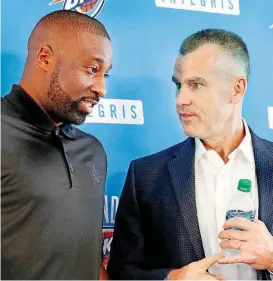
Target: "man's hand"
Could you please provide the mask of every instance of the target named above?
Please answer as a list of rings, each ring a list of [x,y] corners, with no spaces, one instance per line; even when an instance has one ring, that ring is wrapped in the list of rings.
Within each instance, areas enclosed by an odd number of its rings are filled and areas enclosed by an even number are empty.
[[[168,280],[224,280],[219,277],[214,276],[209,274],[207,271],[208,268],[215,263],[224,256],[222,252],[218,254],[211,257],[205,258],[199,261],[195,262],[192,263],[180,269],[175,270],[171,271],[168,277]]]
[[[218,263],[222,264],[243,263],[248,264],[255,269],[260,270],[268,269],[267,270],[273,271],[273,237],[268,230],[263,222],[258,220],[252,222],[244,218],[238,217],[233,219],[227,220],[223,227],[225,229],[219,233],[219,239],[229,239],[223,241],[219,244],[221,248],[226,249],[235,249],[240,251],[239,255],[227,257],[220,259]],[[233,230],[228,228],[235,227],[243,230]]]

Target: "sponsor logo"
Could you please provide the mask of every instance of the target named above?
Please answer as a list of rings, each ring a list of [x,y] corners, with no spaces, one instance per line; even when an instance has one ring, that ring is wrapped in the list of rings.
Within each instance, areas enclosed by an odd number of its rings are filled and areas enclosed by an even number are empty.
[[[85,122],[88,123],[100,123],[121,124],[140,125],[144,124],[143,106],[142,101],[138,100],[134,100],[112,99],[101,99],[99,104],[93,108],[92,114],[88,115]]]
[[[269,106],[271,107],[268,107],[268,116],[269,128],[272,129],[273,129],[273,106]]]
[[[104,226],[107,227],[113,227],[114,223],[115,223],[115,218],[119,202],[119,197],[115,196],[111,196],[105,195],[104,212]]]
[[[49,5],[51,5],[59,3],[63,3],[63,5],[62,9],[65,10],[74,10],[84,14],[86,14],[92,17],[96,17],[101,10],[105,2],[105,0],[54,0],[50,2]]]
[[[240,13],[239,0],[155,0],[156,7],[157,6],[163,8],[181,9],[185,10],[198,11],[203,12],[216,13],[232,15],[239,15]]]
[[[98,185],[101,181],[101,176],[99,171],[96,165],[92,164],[92,162],[87,162],[87,166],[88,166],[90,170],[90,174],[92,181],[97,183]]]
[[[107,266],[109,259],[111,247],[111,245],[113,238],[113,228],[109,228],[107,229],[103,229],[102,238],[102,262],[105,268],[107,268]]]

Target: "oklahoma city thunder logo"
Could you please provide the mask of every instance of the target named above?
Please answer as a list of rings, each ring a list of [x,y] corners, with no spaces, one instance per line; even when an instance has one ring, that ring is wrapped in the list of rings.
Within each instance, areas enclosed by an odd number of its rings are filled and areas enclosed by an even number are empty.
[[[105,0],[54,0],[48,5],[51,5],[63,2],[63,10],[73,10],[77,11],[81,13],[87,14],[92,17],[96,17],[101,10],[105,2]]]

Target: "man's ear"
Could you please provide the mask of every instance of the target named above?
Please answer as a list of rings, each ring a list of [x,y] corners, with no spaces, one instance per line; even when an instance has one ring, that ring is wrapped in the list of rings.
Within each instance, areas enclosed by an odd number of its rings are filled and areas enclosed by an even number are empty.
[[[232,97],[232,103],[235,104],[236,104],[241,101],[244,97],[245,93],[247,89],[247,81],[246,77],[242,76],[238,77],[233,78],[233,83],[234,89]]]
[[[52,65],[54,61],[54,55],[52,50],[50,46],[47,45],[40,48],[37,53],[37,62],[40,68],[47,72],[48,71],[52,68]]]

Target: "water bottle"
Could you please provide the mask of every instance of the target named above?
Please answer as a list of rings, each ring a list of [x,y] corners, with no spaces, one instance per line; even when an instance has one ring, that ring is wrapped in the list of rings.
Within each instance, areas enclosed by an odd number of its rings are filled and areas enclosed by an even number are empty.
[[[251,188],[252,184],[250,180],[246,179],[240,179],[238,184],[237,191],[231,199],[227,209],[226,218],[226,220],[237,217],[242,217],[254,222],[255,218],[256,212],[254,201],[251,194]],[[225,251],[225,255],[237,255],[239,251],[230,249]],[[242,229],[235,228],[231,228],[236,230],[240,230]]]
[[[227,210],[226,216],[226,220],[237,217],[242,217],[254,222],[255,218],[256,212],[255,204],[251,194],[251,188],[252,184],[249,179],[240,179],[238,184],[237,191],[233,196],[230,201]],[[249,279],[248,276],[249,274],[251,277],[251,272],[250,266],[243,264],[232,264],[230,265],[226,265],[225,267],[227,271],[226,273],[231,276],[224,276],[229,280],[238,278],[239,280],[244,279],[244,280]],[[239,250],[229,249],[223,249],[225,256],[231,256],[239,254]],[[235,268],[237,272],[236,276],[232,276],[231,273],[234,272]],[[231,229],[242,230],[235,227]],[[250,269],[246,271],[244,269]]]

